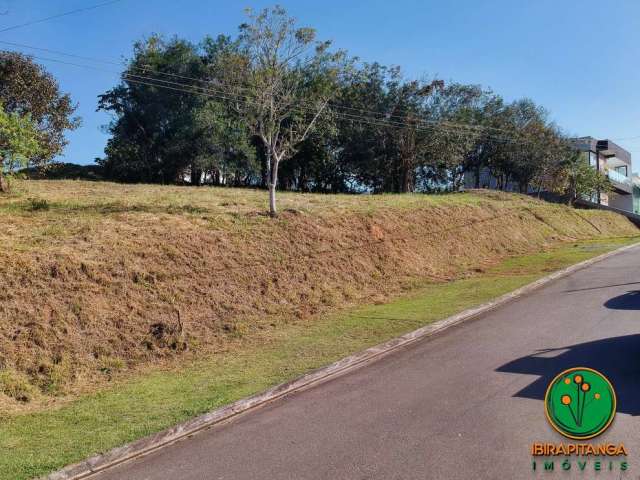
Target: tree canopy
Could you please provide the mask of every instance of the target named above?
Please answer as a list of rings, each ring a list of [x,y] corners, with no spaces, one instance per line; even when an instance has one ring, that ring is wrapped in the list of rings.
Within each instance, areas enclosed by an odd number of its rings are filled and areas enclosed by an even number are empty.
[[[3,106],[0,102],[0,192],[5,192],[9,189],[4,176],[4,172],[10,172],[19,167],[23,167],[27,165],[29,159],[42,154],[43,150],[41,134],[29,114],[20,116],[17,112],[7,113]]]
[[[0,51],[0,101],[4,106],[6,112],[21,115],[28,115],[38,130],[41,148],[36,156],[28,160],[35,164],[43,164],[52,160],[63,151],[68,142],[65,137],[66,132],[77,128],[80,124],[79,118],[73,115],[76,109],[69,94],[62,94],[55,78],[41,66],[35,63],[32,58],[16,52]]]

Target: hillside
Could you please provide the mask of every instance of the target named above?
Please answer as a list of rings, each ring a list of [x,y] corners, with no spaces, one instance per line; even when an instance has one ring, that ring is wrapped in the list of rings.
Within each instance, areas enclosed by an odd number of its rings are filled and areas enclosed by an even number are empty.
[[[15,183],[13,194],[0,198],[0,242],[0,348],[3,368],[0,372],[0,407],[14,409],[51,397],[71,395],[105,383],[132,368],[227,350],[237,341],[247,341],[287,323],[311,321],[320,314],[346,306],[380,302],[427,282],[442,282],[480,272],[511,255],[541,251],[555,244],[577,240],[638,235],[638,230],[623,217],[607,212],[575,210],[517,195],[488,192],[442,195],[337,196],[290,194],[280,195],[281,216],[274,220],[263,214],[266,193],[252,190],[122,185],[99,182],[63,181],[27,181]]]

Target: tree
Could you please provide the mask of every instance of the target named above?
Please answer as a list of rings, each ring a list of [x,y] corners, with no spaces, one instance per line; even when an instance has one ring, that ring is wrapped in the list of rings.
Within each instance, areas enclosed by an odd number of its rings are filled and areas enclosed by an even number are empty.
[[[259,166],[256,159],[256,152],[251,133],[244,118],[236,110],[230,108],[225,94],[218,89],[224,81],[225,71],[221,67],[224,63],[220,60],[239,51],[239,43],[224,35],[220,35],[216,38],[206,37],[200,45],[202,63],[205,67],[203,80],[201,84],[205,92],[210,90],[212,94],[196,112],[193,123],[194,140],[199,145],[197,157],[194,163],[195,167],[202,170],[211,180],[214,185],[253,185],[259,182]]]
[[[217,95],[212,87],[217,84],[220,76],[218,56],[234,49],[234,45],[227,37],[207,38],[199,45],[176,38],[167,41],[156,34],[149,38],[135,43],[133,56],[122,76],[120,84],[99,97],[99,109],[114,113],[114,119],[107,128],[112,135],[105,150],[106,158],[100,160],[107,177],[123,181],[171,183],[181,181],[188,172],[192,185],[199,185],[202,176],[213,178],[215,184],[234,183],[239,178],[246,179],[255,173],[254,153],[249,144],[250,134],[242,119],[227,107],[223,96]]]
[[[566,151],[563,145],[564,140],[558,128],[549,120],[546,110],[528,99],[521,99],[500,107],[489,118],[489,126],[486,138],[481,137],[480,151],[484,153],[482,163],[496,180],[498,189],[517,188],[520,192],[526,193],[532,185],[539,190],[557,163],[565,158]]]
[[[361,188],[375,192],[390,191],[393,187],[393,177],[390,173],[390,155],[392,155],[388,140],[395,129],[385,118],[390,108],[390,99],[388,93],[390,85],[400,83],[400,72],[398,68],[389,68],[374,62],[353,70],[341,85],[338,102],[347,114],[338,116],[338,142],[340,146],[339,163],[353,174]]]
[[[602,173],[589,164],[588,160],[583,153],[574,150],[565,160],[559,163],[556,171],[553,176],[556,192],[566,195],[569,204],[574,204],[577,199],[582,199],[591,200],[595,196],[601,193],[606,193],[611,191],[613,187],[607,176]]]
[[[435,80],[430,83],[415,81],[404,82],[398,86],[394,85],[390,92],[392,99],[392,107],[389,116],[397,125],[396,130],[392,135],[390,143],[393,147],[395,160],[394,170],[396,177],[394,190],[403,193],[411,192],[415,189],[417,168],[424,164],[430,153],[434,135],[438,133],[433,128],[429,128],[425,122],[429,117],[431,112],[429,100],[433,93],[444,90],[444,82],[440,80]]]
[[[67,142],[64,135],[67,131],[76,129],[80,124],[79,118],[74,116],[76,108],[68,94],[62,94],[56,80],[42,66],[35,64],[30,57],[14,52],[0,51],[0,99],[7,113],[28,114],[40,134],[41,151],[31,159],[32,163],[40,165],[50,161],[57,155],[62,153]]]
[[[362,186],[375,192],[409,192],[415,189],[418,168],[424,165],[429,156],[434,132],[424,122],[430,118],[431,100],[435,92],[443,90],[443,81],[405,81],[398,67],[386,67],[373,62],[351,72],[341,91],[339,101],[343,109],[339,125],[341,146],[340,153],[343,163],[351,169]]]
[[[214,185],[246,186],[258,183],[259,175],[259,166],[256,161],[255,148],[251,145],[249,133],[243,121],[235,115],[230,115],[228,110],[223,105],[216,101],[207,101],[198,111],[194,119],[192,126],[195,132],[193,140],[196,146],[197,155],[192,164],[192,184],[194,175],[198,177],[203,173],[209,178]]]
[[[295,155],[281,166],[279,182],[282,188],[306,192],[331,193],[347,193],[352,191],[352,185],[353,175],[340,159],[339,152],[340,145],[336,143],[335,130],[330,128],[325,124],[318,127],[305,141],[301,143]]]
[[[137,182],[141,181],[167,183],[176,182],[180,173],[187,168],[197,155],[194,139],[196,135],[193,122],[198,110],[205,104],[206,97],[191,93],[185,88],[180,91],[162,88],[175,80],[174,75],[203,78],[204,68],[196,46],[186,41],[175,39],[168,42],[155,35],[134,45],[134,55],[123,75],[122,83],[99,97],[98,109],[114,113],[114,119],[108,127],[112,135],[105,150],[106,158],[101,161],[108,176],[119,180]],[[150,83],[146,76],[146,72],[153,72],[153,77],[161,79]]]
[[[483,90],[480,86],[453,83],[444,88],[436,90],[427,107],[427,119],[433,123],[428,148],[429,154],[426,161],[427,178],[431,184],[456,191],[460,189],[466,171],[472,168],[490,153],[486,144],[481,143],[490,132],[491,116],[494,103],[500,103],[490,91]],[[470,124],[474,127],[465,127]]]
[[[17,167],[22,166],[26,166],[31,158],[41,155],[43,150],[42,143],[42,136],[37,127],[28,114],[22,116],[15,113],[7,113],[0,102],[0,192],[8,192],[8,185],[4,176],[5,172],[11,172]]]
[[[444,117],[445,126],[452,122],[456,124],[454,131],[458,131],[458,137],[451,140],[458,143],[458,154],[457,158],[450,159],[448,163],[450,168],[463,174],[471,171],[474,176],[474,188],[481,188],[481,176],[482,170],[500,147],[502,141],[496,129],[501,127],[501,114],[504,110],[504,102],[502,98],[491,91],[476,85],[469,85],[453,84],[447,88],[445,98],[449,98],[441,109],[440,117]],[[458,124],[462,125],[471,124],[474,128],[459,127]],[[462,151],[462,157],[459,156]]]
[[[329,100],[333,94],[335,82],[342,70],[343,52],[329,53],[330,42],[317,42],[315,29],[296,26],[295,19],[289,17],[283,8],[277,6],[257,13],[247,10],[250,22],[240,25],[239,52],[227,54],[223,66],[224,75],[221,80],[225,90],[230,92],[235,110],[244,118],[252,134],[259,139],[265,149],[270,215],[277,215],[276,196],[279,164],[294,156],[300,144],[312,133],[320,115],[327,109]]]

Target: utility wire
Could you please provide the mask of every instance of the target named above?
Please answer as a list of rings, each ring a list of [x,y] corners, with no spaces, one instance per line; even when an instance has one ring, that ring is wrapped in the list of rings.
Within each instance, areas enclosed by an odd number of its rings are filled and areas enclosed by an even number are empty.
[[[60,60],[51,58],[34,56],[38,60],[51,62],[114,74],[127,81],[132,83],[166,89],[176,92],[201,95],[206,97],[238,102],[246,104],[258,104],[245,96],[220,90],[181,83],[155,77],[118,72],[98,67]],[[379,119],[337,111],[331,111],[331,115],[347,120],[384,127],[412,128],[418,131],[428,131],[434,129],[439,129],[452,134],[456,134],[460,138],[464,138],[462,134],[465,133],[469,135],[479,133],[467,130],[461,132],[460,127],[464,128],[464,125],[441,123],[435,122],[426,126],[418,122],[414,123],[399,122],[387,119]],[[496,135],[484,135],[488,139],[498,142],[520,144],[533,144],[520,140],[516,140],[510,137],[500,137]],[[294,107],[299,113],[315,113],[311,107],[302,104]]]
[[[0,44],[4,44],[16,47],[36,50],[88,61],[118,66],[127,67],[125,61],[116,61],[78,55],[56,50],[28,45],[14,42],[0,41]],[[437,125],[441,127],[445,123],[455,128],[464,128],[475,132],[479,131],[484,133],[488,130],[504,133],[511,135],[520,133],[516,130],[484,125],[458,123],[454,122],[419,119],[415,122],[422,125]],[[406,117],[401,115],[349,106],[342,105],[334,102],[329,102],[329,105],[335,110],[346,110],[359,113],[365,113],[380,116],[379,120],[384,121],[395,118],[401,121],[406,121]],[[165,72],[147,67],[128,66],[130,68],[139,72],[145,73],[150,73],[197,82],[202,84],[211,85],[210,81],[169,72]],[[246,90],[245,88],[237,87],[240,90]],[[57,61],[53,59],[46,59],[49,61]],[[406,113],[400,110],[399,113]],[[208,88],[213,89],[210,85]],[[229,93],[223,91],[224,94]]]
[[[32,46],[27,44],[0,40],[0,44],[6,45],[19,48],[34,50],[40,51],[57,55],[98,63],[102,63],[117,66],[126,66],[125,62],[123,61],[110,60],[105,58],[99,58],[74,54],[52,49],[41,47]]]
[[[218,91],[156,78],[130,74],[123,74],[123,79],[130,82],[144,85],[168,89],[179,92],[196,94],[219,99],[235,101],[247,104],[257,104],[257,102],[249,100],[246,97],[226,92],[221,93]],[[417,124],[412,124],[382,119],[370,118],[343,112],[332,111],[330,114],[344,120],[354,121],[377,126],[403,128],[407,127],[412,128],[418,131],[429,131],[435,129],[439,129],[449,133],[456,134],[462,139],[463,133],[470,134],[476,132],[461,132],[455,127],[445,124],[434,123],[428,126],[421,126]],[[513,138],[501,137],[494,135],[485,135],[489,140],[506,143],[512,143],[526,145],[532,145],[531,141],[514,140]],[[309,107],[301,105],[294,107],[298,112],[305,113],[316,113]]]
[[[28,26],[46,22],[51,20],[79,13],[96,9],[101,7],[106,6],[117,3],[123,0],[110,0],[112,1],[105,2],[98,4],[69,11],[62,13],[39,19],[20,24],[15,25],[7,27],[0,29],[0,33],[10,31]]]
[[[162,79],[132,74],[123,74],[123,79],[130,82],[138,84],[168,89],[177,92],[197,94],[213,98],[235,101],[247,104],[257,104],[257,102],[250,100],[243,96],[239,96],[232,93],[224,92],[191,85],[187,85]],[[341,119],[361,122],[377,126],[389,126],[401,128],[406,127],[413,128],[419,131],[428,131],[434,129],[438,129],[456,134],[465,133],[469,134],[472,132],[461,132],[447,125],[433,124],[425,127],[419,125],[381,119],[369,118],[343,112],[334,112],[329,113]],[[488,136],[492,140],[497,141],[529,144],[530,142],[515,141],[509,138],[494,136]],[[311,108],[299,105],[294,108],[301,113],[316,113]]]

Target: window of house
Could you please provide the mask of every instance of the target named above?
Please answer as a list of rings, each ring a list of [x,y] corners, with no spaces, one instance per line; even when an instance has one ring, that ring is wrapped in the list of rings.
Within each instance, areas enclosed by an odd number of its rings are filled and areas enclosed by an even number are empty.
[[[619,166],[615,168],[616,172],[617,172],[625,176],[628,176],[628,173],[627,166]]]

